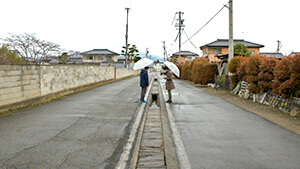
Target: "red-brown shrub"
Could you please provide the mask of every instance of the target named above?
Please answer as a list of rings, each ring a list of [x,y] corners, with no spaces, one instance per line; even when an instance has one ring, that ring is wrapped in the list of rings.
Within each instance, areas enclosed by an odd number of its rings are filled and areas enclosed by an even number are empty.
[[[192,77],[192,81],[196,84],[200,84],[201,77],[201,73],[205,70],[203,68],[205,63],[208,63],[208,60],[206,58],[202,57],[202,58],[195,60],[191,63],[193,63],[193,66],[191,71]]]
[[[249,58],[248,64],[246,66],[246,81],[251,84],[248,89],[252,93],[257,93],[259,92],[258,79],[258,75],[260,71],[260,66],[262,58],[260,55],[251,55]]]
[[[232,73],[236,73],[237,71],[237,69],[238,65],[243,57],[241,56],[237,56],[231,59],[229,64],[228,67],[228,72]]]
[[[196,60],[199,60],[197,59],[195,60],[193,60],[190,64],[189,69],[188,73],[189,71],[188,80],[193,81],[193,70],[192,72],[194,64]]]
[[[207,83],[212,83],[214,82],[214,78],[215,76],[218,72],[217,66],[216,64],[206,63],[203,65],[205,67],[203,68],[204,70],[201,75],[200,78],[201,76],[200,84],[205,85],[209,84]]]
[[[278,63],[275,69],[275,82],[273,91],[281,94],[285,97],[294,96],[299,97],[300,91],[300,55],[295,55],[297,56],[292,56],[285,58],[278,62]]]
[[[233,74],[235,75],[231,75],[230,78],[231,84],[233,89],[234,88],[237,86],[237,85],[239,81],[238,76],[239,75]]]
[[[238,76],[238,78],[240,81],[244,81],[242,80],[246,81],[246,67],[249,62],[249,57],[243,57],[238,64],[236,71]]]
[[[179,72],[181,72],[182,72],[182,70],[183,64],[176,64],[177,68],[178,66]],[[183,78],[181,76],[183,75],[180,73],[180,76],[180,77],[175,76],[176,78],[181,79]]]
[[[277,62],[276,66],[274,70],[275,80],[273,87],[273,91],[276,93],[280,93],[281,94],[285,97],[289,96],[289,89],[287,88],[291,88],[289,79],[290,79],[291,72],[290,71],[291,60],[290,57],[286,57],[288,58],[283,58],[282,60],[278,61]]]
[[[217,66],[214,64],[209,63],[207,58],[201,58],[197,60],[195,60],[192,71],[193,77],[193,82],[196,84],[206,85],[211,82],[214,82],[214,77],[217,73]]]
[[[181,79],[188,80],[189,76],[189,69],[191,64],[188,62],[184,62],[186,63],[182,66],[181,73]]]
[[[262,62],[260,66],[260,71],[258,75],[258,83],[261,92],[266,92],[270,90],[272,90],[274,77],[274,67],[275,69],[277,59],[276,58],[262,57]]]

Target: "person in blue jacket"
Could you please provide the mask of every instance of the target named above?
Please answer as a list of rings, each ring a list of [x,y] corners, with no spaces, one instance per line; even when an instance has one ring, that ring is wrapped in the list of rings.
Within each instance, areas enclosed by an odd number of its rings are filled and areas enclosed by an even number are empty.
[[[140,77],[140,82],[141,92],[141,96],[140,100],[142,103],[146,103],[148,102],[144,100],[144,99],[146,92],[147,89],[149,85],[148,72],[149,67],[148,66],[146,67],[145,68],[141,70]]]

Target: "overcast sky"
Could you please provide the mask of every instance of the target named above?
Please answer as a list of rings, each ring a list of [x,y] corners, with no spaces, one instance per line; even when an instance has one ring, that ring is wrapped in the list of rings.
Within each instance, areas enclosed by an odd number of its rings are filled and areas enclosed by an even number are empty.
[[[82,52],[97,48],[106,48],[118,53],[125,44],[126,20],[126,7],[130,7],[129,18],[129,43],[137,46],[139,50],[143,52],[148,47],[150,54],[163,56],[162,41],[166,41],[168,55],[178,51],[178,41],[174,42],[178,31],[175,27],[171,24],[176,12],[180,11],[185,12],[183,16],[186,33],[190,36],[196,32],[226,4],[229,0],[50,0],[0,0],[1,4],[0,17],[1,15],[0,37],[5,38],[10,33],[34,33],[41,39],[54,42],[58,44],[63,48],[67,50],[73,50]],[[280,51],[284,54],[288,54],[293,51],[300,51],[299,15],[300,0],[233,0],[234,26],[234,39],[243,39],[252,42],[265,45],[260,52],[275,52],[277,47],[277,40],[281,40],[282,46]],[[219,39],[228,39],[228,9],[224,8],[207,26],[191,39],[196,48],[189,42],[182,45],[182,50],[188,50],[199,54],[201,53],[199,47]],[[182,37],[182,42],[188,40],[183,32]]]

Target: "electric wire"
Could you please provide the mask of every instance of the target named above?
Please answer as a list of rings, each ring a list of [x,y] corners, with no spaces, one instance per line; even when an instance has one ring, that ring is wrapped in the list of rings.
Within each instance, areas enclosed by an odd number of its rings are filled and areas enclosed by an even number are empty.
[[[184,44],[191,39],[197,34],[206,26],[221,12],[226,6],[223,6],[209,21],[204,24],[204,26],[203,26],[187,40],[186,41],[181,44],[183,45]]]
[[[197,49],[198,49],[192,42],[188,36],[185,30],[183,30],[186,36],[192,45]]]

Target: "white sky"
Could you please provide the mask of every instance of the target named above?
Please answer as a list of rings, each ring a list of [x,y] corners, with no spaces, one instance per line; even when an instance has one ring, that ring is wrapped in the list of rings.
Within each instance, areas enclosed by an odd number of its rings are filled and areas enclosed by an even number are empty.
[[[184,12],[183,19],[185,19],[185,30],[190,37],[193,34],[199,29],[229,1],[227,0],[83,0],[0,0],[1,7],[0,10],[1,21],[0,32],[0,37],[5,38],[10,33],[35,33],[38,38],[56,43],[66,50],[73,50],[82,52],[96,48],[106,48],[118,53],[121,53],[121,47],[125,45],[126,19],[126,14],[125,7],[130,7],[129,18],[129,43],[137,46],[139,50],[143,52],[148,48],[151,54],[163,56],[162,41],[166,41],[168,55],[178,51],[178,41],[174,42],[178,32],[175,27],[171,24],[176,12],[180,11]],[[288,54],[293,51],[300,51],[299,15],[300,0],[233,0],[234,24],[234,39],[243,39],[248,41],[265,45],[260,52],[275,52],[277,47],[277,40],[280,40],[282,44],[281,53]],[[216,18],[194,37],[191,40],[198,48],[193,47],[189,41],[182,46],[182,50],[188,50],[200,54],[199,47],[218,39],[228,39],[228,9],[224,8]],[[185,33],[182,36],[182,42],[187,40]]]

